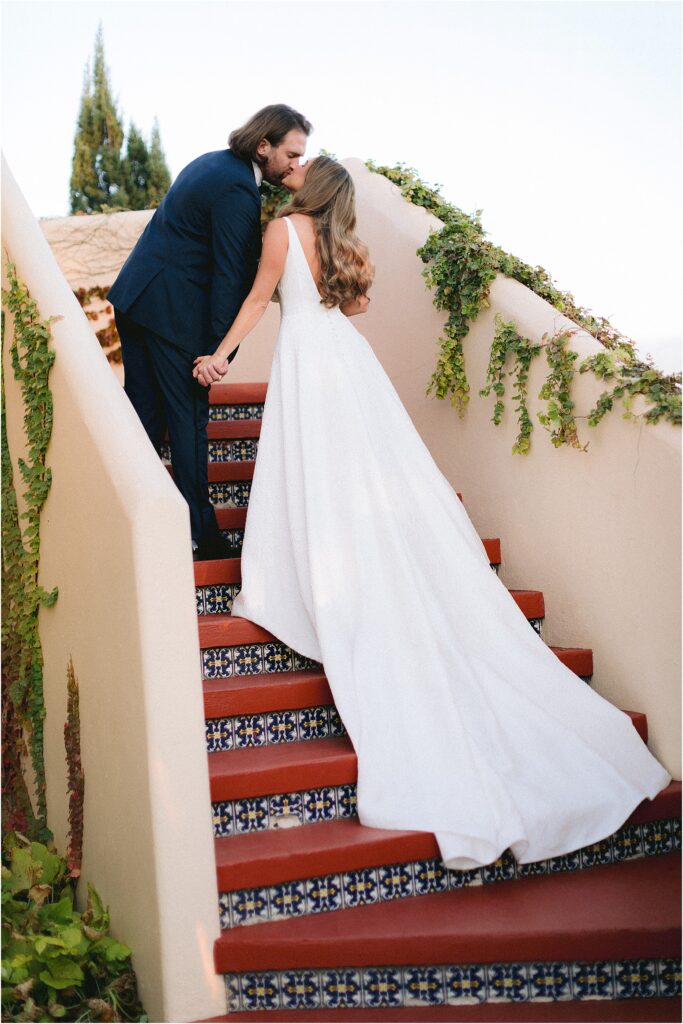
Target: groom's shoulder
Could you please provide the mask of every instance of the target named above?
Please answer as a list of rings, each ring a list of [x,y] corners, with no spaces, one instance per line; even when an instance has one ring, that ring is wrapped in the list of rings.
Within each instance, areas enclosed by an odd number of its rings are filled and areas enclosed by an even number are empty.
[[[209,151],[199,156],[189,163],[181,173],[191,175],[197,174],[208,175],[219,179],[227,184],[239,182],[253,183],[255,191],[257,190],[252,167],[243,160],[238,158],[229,148],[219,150]]]

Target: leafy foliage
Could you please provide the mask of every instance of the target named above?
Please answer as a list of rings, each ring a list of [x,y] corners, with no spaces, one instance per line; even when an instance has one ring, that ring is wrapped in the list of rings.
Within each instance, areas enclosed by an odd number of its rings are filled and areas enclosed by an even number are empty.
[[[8,747],[3,753],[3,765],[9,769],[3,784],[3,810],[11,820],[18,814],[35,839],[53,838],[47,823],[43,740],[44,701],[43,696],[43,664],[38,622],[39,608],[52,606],[57,598],[57,587],[48,593],[38,583],[40,535],[40,515],[51,485],[51,471],[46,465],[46,453],[52,430],[53,402],[47,379],[56,355],[48,346],[51,338],[50,321],[41,320],[36,304],[16,275],[15,266],[10,261],[7,268],[9,289],[3,292],[4,303],[13,316],[14,330],[10,350],[11,362],[22,391],[27,458],[17,460],[23,484],[24,511],[19,515],[6,429],[4,378],[2,389],[2,573],[3,733],[7,727]],[[27,792],[18,778],[21,768],[21,755],[25,754],[24,729],[29,732],[31,762],[35,774],[37,807],[35,812],[26,804]],[[27,525],[23,531],[20,520],[25,520]]]
[[[283,186],[275,186],[264,180],[261,186],[261,225],[263,229],[267,223],[274,218],[279,209],[287,203],[291,198],[291,193]]]
[[[109,936],[109,913],[93,886],[89,884],[86,910],[81,914],[73,909],[73,886],[67,862],[57,854],[52,843],[44,845],[13,831],[4,836],[2,855],[2,1007],[5,1018],[17,1021],[149,1021],[140,1002],[129,947]]]
[[[436,368],[426,392],[442,399],[448,396],[462,418],[469,399],[469,389],[465,368],[463,340],[481,309],[490,307],[488,299],[491,281],[500,272],[521,282],[591,334],[609,351],[584,359],[577,369],[581,373],[591,370],[602,379],[613,381],[612,389],[603,393],[588,418],[588,424],[594,427],[617,400],[622,400],[624,418],[633,418],[632,397],[639,393],[652,403],[643,416],[649,424],[663,418],[676,425],[681,425],[681,374],[665,374],[655,368],[651,360],[642,361],[636,353],[635,344],[610,325],[608,321],[577,305],[571,293],[559,291],[544,268],[531,266],[486,240],[480,221],[481,209],[470,216],[441,197],[438,186],[430,187],[419,178],[416,170],[400,163],[391,168],[368,160],[365,166],[396,184],[407,200],[430,211],[444,226],[431,234],[417,253],[428,266],[422,273],[434,294],[434,306],[448,314]],[[531,361],[544,346],[551,371],[538,397],[548,399],[548,412],[538,414],[539,421],[550,430],[553,445],[567,444],[585,451],[588,446],[578,443],[570,395],[578,353],[566,348],[566,341],[575,331],[563,331],[539,347],[520,337],[513,323],[496,320],[497,326],[491,350],[486,386],[478,393],[485,397],[492,390],[498,396],[492,421],[500,424],[503,407],[503,367],[508,354],[513,353],[517,361],[516,382],[520,430],[512,452],[528,454],[532,424],[526,405],[528,370]]]
[[[479,391],[480,396],[487,396],[492,389],[497,396],[492,421],[497,425],[501,422],[504,409],[503,397],[505,390],[504,380],[505,372],[504,368],[509,355],[515,357],[515,382],[517,390],[512,397],[520,403],[515,409],[519,414],[520,431],[513,447],[513,453],[526,454],[529,450],[533,423],[527,409],[528,377],[530,362],[540,353],[541,346],[519,335],[513,322],[503,320],[500,314],[495,314],[496,329],[491,349],[489,365],[487,371],[487,385]]]

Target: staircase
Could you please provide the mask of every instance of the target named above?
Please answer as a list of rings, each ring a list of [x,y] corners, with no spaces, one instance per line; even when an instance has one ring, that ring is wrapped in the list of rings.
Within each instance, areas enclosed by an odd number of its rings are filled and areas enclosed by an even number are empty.
[[[257,624],[229,614],[241,580],[239,559],[194,563],[217,874],[217,904],[222,930],[214,949],[214,968],[225,977],[228,1014],[212,1020],[329,1021],[477,1021],[680,1020],[680,846],[681,782],[675,781],[653,801],[645,800],[617,832],[600,842],[561,857],[519,866],[508,850],[496,863],[470,871],[445,870],[433,834],[363,827],[356,816],[356,755],[334,704],[323,666],[299,655]],[[209,482],[221,529],[235,546],[241,545],[267,384],[212,385],[209,433]],[[587,649],[551,647],[558,658],[590,685],[593,653]],[[513,597],[540,636],[544,614],[543,593],[513,589]],[[502,559],[499,538],[483,540],[495,573]],[[647,741],[646,715],[624,708],[643,739]]]

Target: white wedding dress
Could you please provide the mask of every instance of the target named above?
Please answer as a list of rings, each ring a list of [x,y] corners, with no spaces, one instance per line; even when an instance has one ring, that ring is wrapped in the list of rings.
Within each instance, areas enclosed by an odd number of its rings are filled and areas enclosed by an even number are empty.
[[[490,565],[486,550],[454,489],[438,468],[369,343],[340,310],[324,308],[295,227],[288,218],[289,250],[279,286],[281,321],[270,374],[242,549],[242,584],[231,613],[252,620],[298,652],[322,663],[338,710],[357,755],[357,812],[362,825],[433,832],[447,868],[468,869],[494,862],[508,847],[522,865],[573,851],[616,832],[643,798],[652,798],[673,779],[637,734],[630,718],[566,668],[534,630]]]

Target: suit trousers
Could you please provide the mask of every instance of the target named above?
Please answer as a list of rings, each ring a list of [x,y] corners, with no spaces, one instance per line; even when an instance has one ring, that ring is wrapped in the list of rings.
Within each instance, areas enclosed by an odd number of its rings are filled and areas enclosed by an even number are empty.
[[[168,429],[174,480],[189,507],[193,545],[210,546],[221,536],[208,491],[208,452],[209,388],[202,386],[192,375],[195,357],[145,326],[140,325],[125,313],[115,309],[115,320],[120,339],[125,377],[124,389],[159,456]]]

